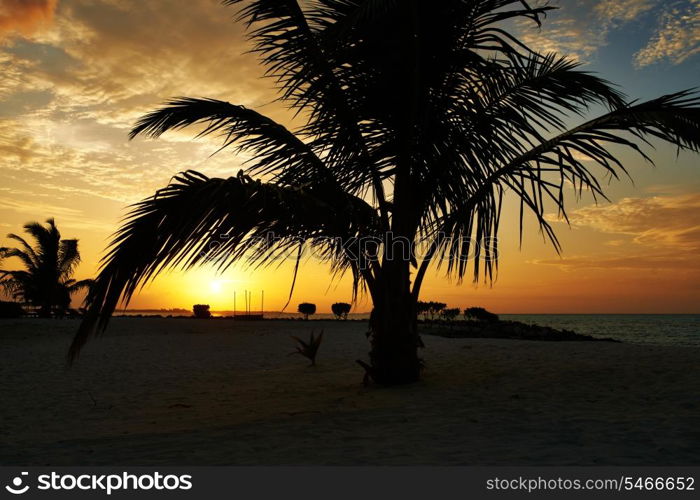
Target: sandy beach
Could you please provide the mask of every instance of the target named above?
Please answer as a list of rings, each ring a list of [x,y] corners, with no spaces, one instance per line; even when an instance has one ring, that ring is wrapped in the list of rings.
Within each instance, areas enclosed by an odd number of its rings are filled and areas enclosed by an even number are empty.
[[[422,383],[394,388],[362,387],[362,372],[354,360],[367,358],[366,322],[304,321],[239,322],[216,320],[115,318],[106,335],[88,345],[74,368],[66,369],[64,355],[77,325],[75,320],[0,320],[0,465],[386,464],[549,465],[688,465],[700,463],[700,359],[698,349],[597,342],[557,342],[424,337],[426,368]],[[304,357],[287,355],[295,348],[289,335],[307,336],[312,329],[326,331],[315,368]]]

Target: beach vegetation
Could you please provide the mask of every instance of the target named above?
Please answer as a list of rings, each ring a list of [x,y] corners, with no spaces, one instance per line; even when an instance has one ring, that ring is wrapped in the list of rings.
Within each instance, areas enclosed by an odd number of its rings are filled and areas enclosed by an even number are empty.
[[[21,262],[23,269],[13,270],[0,270],[0,286],[6,294],[14,299],[33,308],[40,317],[62,316],[70,312],[71,298],[73,294],[91,287],[93,283],[91,279],[75,280],[73,276],[80,261],[77,239],[63,239],[53,218],[49,218],[45,225],[35,222],[26,223],[23,227],[29,239],[13,233],[7,234],[8,238],[19,243],[18,247],[8,247],[0,248],[0,253],[5,259],[14,258]]]
[[[471,307],[465,309],[463,313],[465,320],[471,320],[487,322],[494,322],[499,321],[499,316],[486,310],[485,308],[479,307]]]
[[[489,283],[495,279],[499,254],[498,235],[504,199],[516,200],[521,234],[527,213],[557,251],[560,246],[549,215],[553,212],[565,220],[570,200],[585,195],[603,201],[608,180],[628,175],[619,153],[625,149],[652,161],[640,146],[652,140],[669,142],[681,150],[700,150],[700,97],[692,91],[681,91],[642,101],[628,98],[617,86],[581,68],[578,61],[555,53],[535,51],[512,33],[513,26],[538,30],[553,6],[524,0],[442,0],[438,2],[335,0],[304,2],[292,0],[225,0],[224,4],[239,7],[238,18],[247,29],[253,48],[279,91],[280,100],[299,118],[292,129],[255,109],[216,98],[177,97],[140,118],[130,136],[156,137],[191,126],[198,137],[217,136],[223,149],[233,149],[247,158],[246,169],[219,179],[191,170],[176,175],[170,184],[133,206],[110,246],[89,299],[89,308],[69,352],[73,359],[90,336],[104,330],[114,309],[165,268],[215,265],[224,268],[242,260],[252,266],[279,265],[279,256],[295,256],[292,287],[305,249],[312,249],[335,275],[351,277],[353,300],[363,292],[372,300],[369,361],[362,364],[372,381],[388,385],[414,382],[420,378],[418,304],[426,272],[439,268],[458,283],[467,277]]]
[[[336,317],[336,319],[341,320],[346,320],[348,315],[351,310],[351,304],[342,302],[332,304],[331,309],[333,313]]]
[[[441,311],[440,316],[442,320],[450,322],[456,319],[460,314],[461,310],[458,308],[446,308]]]
[[[210,306],[207,304],[197,304],[193,306],[193,316],[198,319],[210,319],[212,316],[210,310]]]
[[[310,334],[309,340],[305,341],[296,336],[290,336],[297,344],[296,349],[297,350],[290,354],[299,354],[310,360],[312,366],[316,366],[316,357],[321,344],[322,343],[324,331],[322,329],[317,337],[315,336],[313,330]]]
[[[308,320],[310,315],[316,314],[316,305],[312,303],[308,303],[304,302],[299,304],[297,311],[304,316],[304,320]]]
[[[434,301],[418,301],[416,305],[418,315],[423,315],[424,320],[429,321],[434,321],[448,305],[445,303]]]

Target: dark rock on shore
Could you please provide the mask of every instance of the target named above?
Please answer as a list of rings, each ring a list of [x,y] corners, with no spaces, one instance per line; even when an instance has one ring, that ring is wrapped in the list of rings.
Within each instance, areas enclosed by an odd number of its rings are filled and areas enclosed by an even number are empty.
[[[547,341],[596,341],[617,342],[621,341],[611,338],[598,338],[588,335],[580,334],[567,330],[558,330],[550,327],[523,323],[515,321],[495,321],[491,322],[479,321],[463,321],[452,325],[423,323],[420,328],[420,333],[424,335],[433,335],[451,338],[497,338]]]

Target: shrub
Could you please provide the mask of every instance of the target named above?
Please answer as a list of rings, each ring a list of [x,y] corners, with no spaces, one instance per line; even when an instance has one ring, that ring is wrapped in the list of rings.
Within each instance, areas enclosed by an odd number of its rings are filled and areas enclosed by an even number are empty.
[[[344,321],[347,317],[351,309],[351,304],[340,302],[332,304],[331,309],[334,314],[338,320],[343,319]]]
[[[312,315],[316,313],[316,305],[311,303],[302,303],[298,305],[298,312],[304,315],[304,320],[308,320],[309,315]]]
[[[465,319],[489,322],[494,322],[499,320],[498,315],[490,312],[483,308],[479,307],[472,307],[464,310],[464,315]]]
[[[195,318],[200,319],[208,319],[212,317],[210,310],[210,306],[207,304],[198,304],[193,306],[193,313]]]
[[[417,314],[422,314],[424,317],[424,319],[430,319],[431,321],[438,315],[446,308],[446,304],[432,301],[428,302],[418,301],[417,304]]]
[[[460,313],[461,312],[459,308],[450,308],[442,310],[441,315],[442,319],[447,321],[451,321],[458,317]]]

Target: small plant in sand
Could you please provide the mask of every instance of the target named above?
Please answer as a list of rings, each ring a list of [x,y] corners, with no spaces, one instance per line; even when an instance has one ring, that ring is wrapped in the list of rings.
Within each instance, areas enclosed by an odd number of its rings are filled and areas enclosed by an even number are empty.
[[[346,320],[349,313],[351,309],[351,304],[347,303],[340,302],[332,304],[331,309],[334,314],[338,320]]]
[[[296,350],[289,355],[299,354],[307,358],[311,361],[311,366],[315,366],[315,360],[323,338],[323,331],[322,329],[316,338],[313,331],[310,334],[308,342],[301,339],[295,336],[291,336],[297,343]]]
[[[212,317],[210,310],[210,306],[207,304],[197,304],[193,306],[193,314],[195,318],[200,319],[208,319]]]
[[[464,316],[466,320],[472,320],[490,322],[494,322],[499,320],[498,315],[490,312],[483,308],[479,307],[472,307],[464,310]]]
[[[316,305],[311,303],[300,303],[298,306],[298,312],[304,315],[304,319],[308,321],[309,315],[312,315],[316,313]]]

